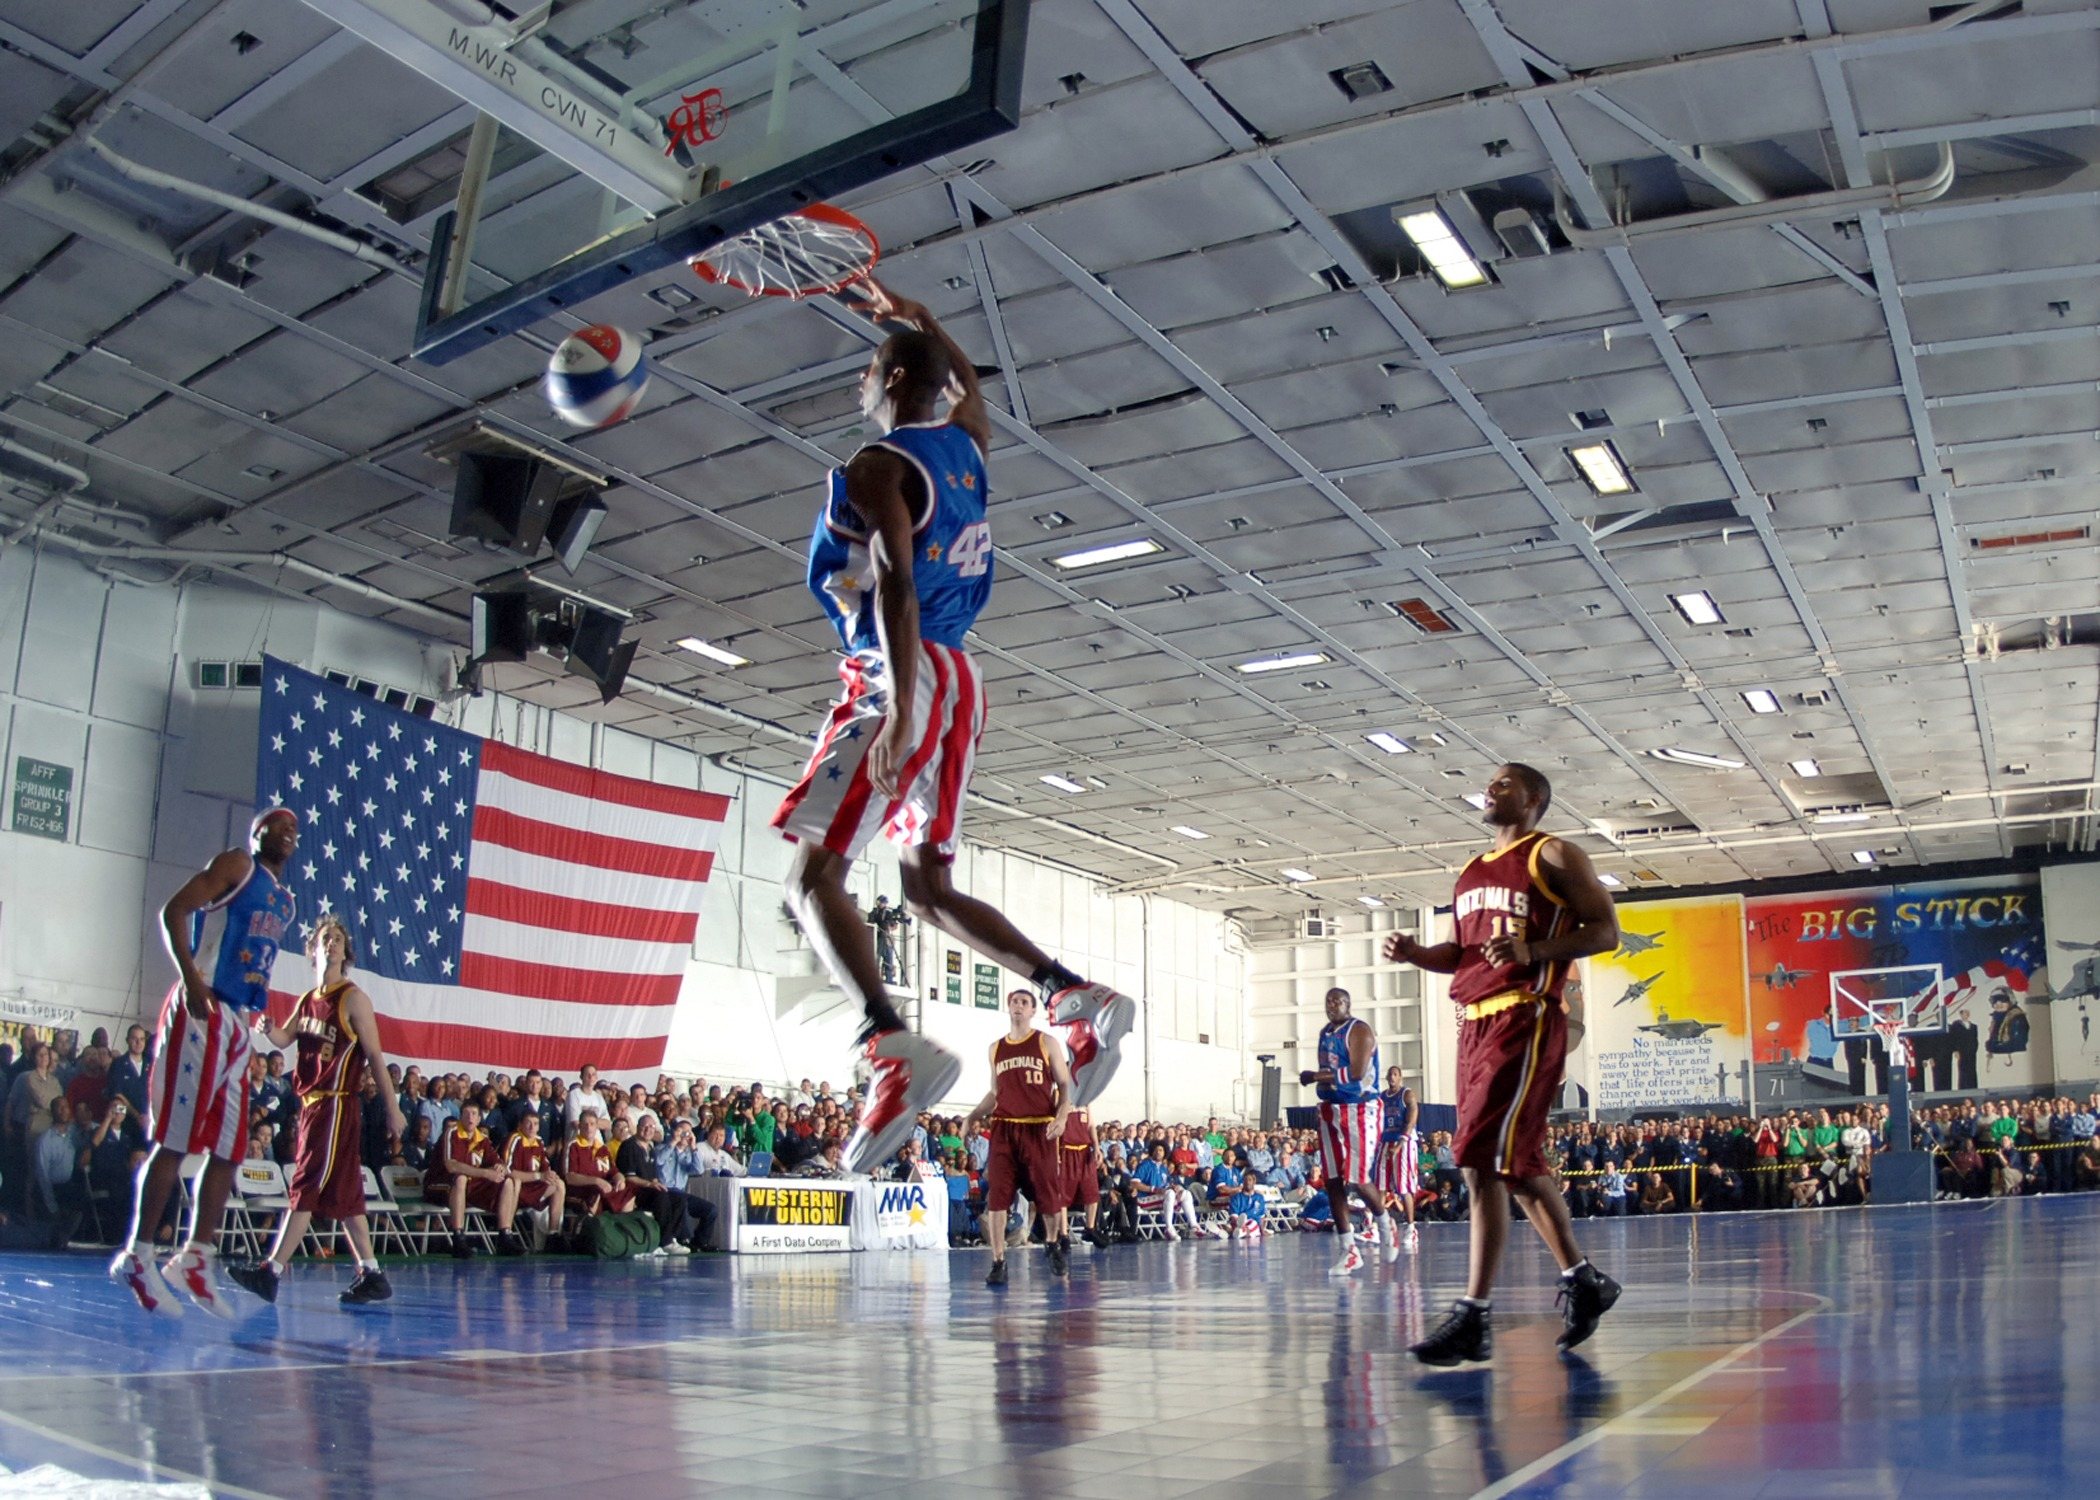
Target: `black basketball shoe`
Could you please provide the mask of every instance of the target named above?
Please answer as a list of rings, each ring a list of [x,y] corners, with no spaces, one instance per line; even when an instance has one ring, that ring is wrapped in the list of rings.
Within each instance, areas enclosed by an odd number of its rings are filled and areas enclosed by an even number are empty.
[[[339,1301],[344,1304],[362,1304],[382,1302],[390,1299],[393,1295],[391,1286],[384,1272],[376,1268],[361,1270],[349,1287],[340,1294]]]
[[[1062,1239],[1048,1241],[1046,1247],[1049,1268],[1053,1275],[1062,1277],[1069,1275],[1069,1241]]]
[[[1455,1303],[1444,1321],[1426,1338],[1410,1347],[1409,1352],[1420,1363],[1436,1367],[1448,1367],[1471,1361],[1477,1362],[1489,1359],[1492,1348],[1491,1322],[1488,1309],[1460,1300]]]
[[[265,1302],[274,1304],[278,1293],[280,1278],[268,1260],[232,1263],[225,1267],[228,1277],[237,1285],[259,1297]]]
[[[985,1285],[992,1288],[1003,1287],[1008,1284],[1007,1262],[1002,1258],[993,1262],[985,1280]]]
[[[455,1232],[451,1238],[450,1253],[454,1259],[463,1261],[474,1259],[475,1249],[471,1242],[463,1233]]]
[[[1558,1348],[1564,1351],[1578,1346],[1589,1338],[1604,1314],[1612,1308],[1621,1295],[1621,1285],[1585,1261],[1572,1275],[1562,1277],[1556,1297],[1563,1307],[1564,1329],[1556,1341]]]

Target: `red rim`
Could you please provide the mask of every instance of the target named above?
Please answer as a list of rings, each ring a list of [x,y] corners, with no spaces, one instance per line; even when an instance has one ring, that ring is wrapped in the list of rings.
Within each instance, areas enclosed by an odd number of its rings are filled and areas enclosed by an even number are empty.
[[[880,258],[880,245],[874,233],[855,214],[820,201],[783,217],[805,219],[845,232],[859,240],[865,248],[865,262],[843,275],[818,282],[783,285],[754,284],[735,272],[718,269],[704,255],[694,257],[688,264],[704,283],[732,287],[749,295],[795,299],[836,293],[869,277]],[[760,246],[774,243],[766,234],[772,223],[733,238],[725,244],[756,242]]]

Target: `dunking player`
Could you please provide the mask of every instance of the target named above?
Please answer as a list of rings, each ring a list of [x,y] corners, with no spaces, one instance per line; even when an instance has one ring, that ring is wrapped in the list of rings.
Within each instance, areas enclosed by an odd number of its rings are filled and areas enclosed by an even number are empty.
[[[1397,1214],[1396,1205],[1404,1205],[1407,1224],[1405,1246],[1410,1252],[1419,1249],[1415,1196],[1419,1186],[1419,1140],[1417,1132],[1418,1107],[1413,1090],[1406,1086],[1401,1068],[1396,1066],[1386,1069],[1386,1087],[1380,1096],[1383,1113],[1383,1124],[1374,1185],[1387,1195],[1389,1216]],[[1400,1248],[1396,1215],[1390,1223],[1394,1234],[1387,1247],[1387,1260],[1396,1258]]]
[[[992,421],[970,361],[927,310],[869,280],[864,311],[871,319],[906,325],[880,345],[861,381],[861,407],[885,433],[832,473],[811,543],[807,582],[845,646],[842,696],[828,717],[803,775],[774,815],[773,824],[798,843],[787,882],[788,900],[835,982],[861,1005],[873,1086],[845,1159],[848,1170],[865,1171],[893,1157],[923,1111],[944,1097],[961,1072],[955,1055],[905,1028],[885,990],[870,929],[846,888],[847,870],[879,829],[904,846],[901,880],[909,912],[1013,972],[1029,975],[1073,1049],[1076,1102],[1092,1102],[1108,1084],[1136,1012],[1134,1001],[1053,961],[997,910],[954,889],[950,876],[962,805],[984,716],[982,681],[963,639],[991,595],[992,549],[985,460]],[[946,422],[934,416],[944,392],[953,404]]]
[[[1487,785],[1484,821],[1496,831],[1494,849],[1469,861],[1455,883],[1455,941],[1428,947],[1400,933],[1386,938],[1384,958],[1451,975],[1450,997],[1461,1009],[1455,1155],[1472,1199],[1468,1287],[1445,1320],[1410,1352],[1424,1364],[1443,1366],[1490,1357],[1490,1296],[1507,1237],[1512,1194],[1560,1264],[1564,1327],[1556,1342],[1564,1351],[1584,1342],[1621,1294],[1619,1284],[1589,1264],[1575,1241],[1569,1212],[1543,1157],[1547,1118],[1560,1090],[1569,1028],[1562,997],[1570,960],[1613,950],[1619,941],[1615,908],[1585,854],[1570,842],[1534,831],[1552,798],[1548,778],[1528,765],[1512,764],[1499,768]]]
[[[1379,1242],[1384,1221],[1384,1193],[1373,1184],[1377,1145],[1382,1126],[1382,1112],[1376,1088],[1379,1071],[1377,1041],[1369,1024],[1351,1014],[1350,992],[1336,987],[1325,992],[1327,1023],[1318,1037],[1318,1069],[1300,1072],[1300,1085],[1317,1085],[1319,1136],[1323,1175],[1335,1218],[1335,1230],[1344,1248],[1330,1275],[1346,1276],[1363,1267],[1364,1258],[1350,1229],[1349,1195],[1352,1191],[1364,1204],[1372,1243]]]
[[[258,814],[250,824],[249,850],[226,849],[176,891],[161,911],[162,939],[179,973],[161,1008],[148,1092],[148,1133],[154,1146],[140,1168],[131,1240],[110,1264],[110,1277],[124,1283],[148,1312],[181,1316],[166,1281],[173,1278],[201,1308],[229,1319],[237,1315],[217,1288],[213,1272],[216,1236],[249,1130],[249,1018],[267,1009],[270,975],[282,938],[296,917],[296,900],[282,880],[298,841],[298,818],[280,806]],[[198,1186],[190,1239],[163,1268],[154,1266],[150,1236],[161,1223],[184,1156],[200,1153],[210,1156]],[[198,955],[207,913],[222,910],[226,916],[208,984]]]
[[[357,1257],[357,1274],[338,1299],[346,1305],[386,1301],[393,1293],[374,1251],[365,1210],[361,1148],[363,1080],[368,1069],[379,1079],[390,1133],[398,1140],[407,1129],[393,1090],[385,1085],[386,1061],[370,999],[347,975],[354,958],[348,928],[340,917],[327,913],[312,927],[307,946],[319,983],[300,1000],[283,1027],[271,1026],[266,1015],[257,1017],[253,1029],[277,1049],[296,1044],[294,1087],[301,1106],[287,1213],[279,1228],[269,1257],[259,1263],[228,1267],[229,1277],[268,1302],[275,1302],[280,1280],[316,1214],[343,1224]]]
[[[1016,988],[1006,996],[1010,1031],[991,1048],[992,1089],[967,1117],[962,1132],[966,1138],[979,1120],[990,1115],[986,1208],[981,1221],[993,1261],[985,1284],[993,1287],[1006,1286],[1005,1222],[1018,1188],[1044,1219],[1045,1242],[1052,1274],[1063,1275],[1068,1271],[1065,1231],[1065,1186],[1060,1172],[1061,1142],[1073,1105],[1073,1083],[1060,1042],[1034,1026],[1037,1001],[1034,991]]]

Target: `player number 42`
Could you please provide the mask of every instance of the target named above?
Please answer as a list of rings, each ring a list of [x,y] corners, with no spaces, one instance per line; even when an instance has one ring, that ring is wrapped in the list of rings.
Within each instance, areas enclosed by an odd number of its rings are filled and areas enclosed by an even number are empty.
[[[988,521],[970,524],[958,532],[949,550],[949,559],[959,576],[980,576],[988,571],[992,555],[991,530]]]

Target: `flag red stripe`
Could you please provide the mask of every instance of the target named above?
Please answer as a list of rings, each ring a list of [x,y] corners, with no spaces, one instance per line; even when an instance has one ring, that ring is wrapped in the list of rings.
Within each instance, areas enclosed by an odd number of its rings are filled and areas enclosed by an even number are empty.
[[[676,788],[556,760],[485,739],[481,752],[481,768],[569,794],[712,822],[724,821],[730,801],[722,795]]]
[[[534,891],[479,877],[468,878],[466,910],[471,914],[541,928],[642,942],[691,944],[697,925],[697,914],[633,908]]]
[[[544,1073],[572,1073],[590,1063],[611,1074],[660,1069],[667,1050],[667,1034],[618,1039],[529,1035],[489,1028],[384,1019],[384,1041],[390,1056],[435,1060],[458,1065],[492,1068],[515,1074],[537,1067]]]
[[[678,997],[683,975],[618,974],[540,964],[470,952],[462,954],[459,982],[461,986],[519,996],[576,1004],[627,1007],[673,1006]]]
[[[475,810],[472,838],[476,840],[568,863],[678,880],[705,882],[713,862],[712,852],[671,847],[612,837],[544,823],[483,804]]]

